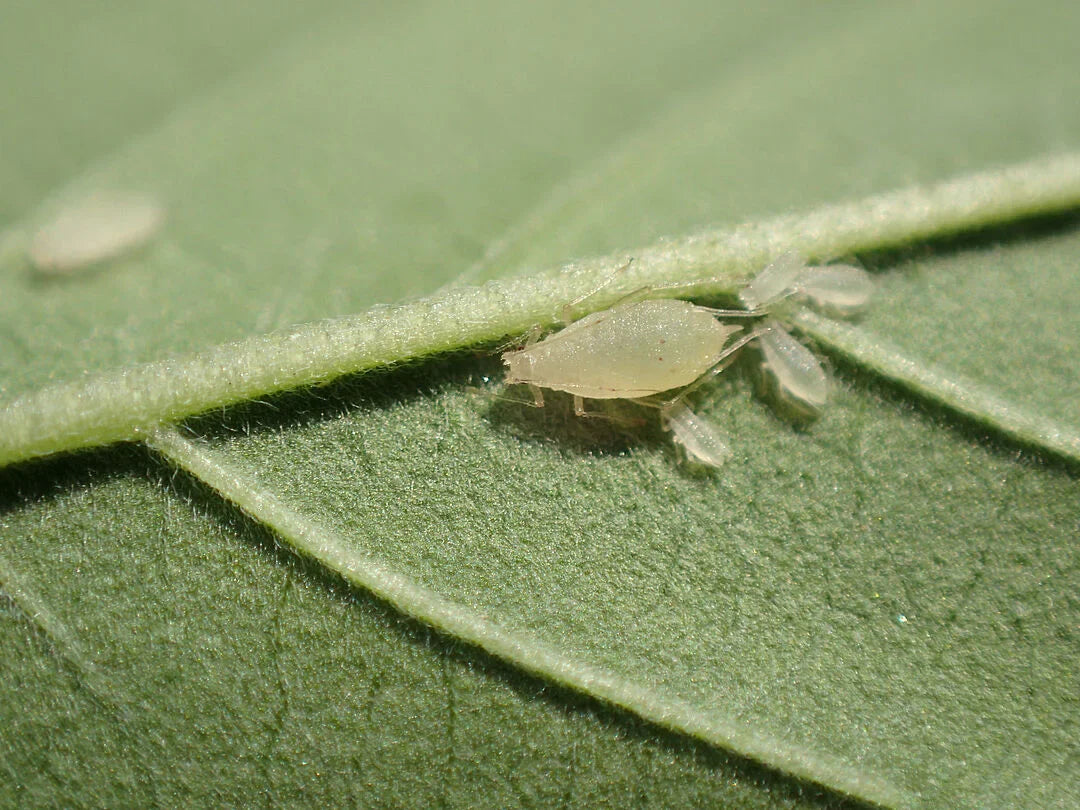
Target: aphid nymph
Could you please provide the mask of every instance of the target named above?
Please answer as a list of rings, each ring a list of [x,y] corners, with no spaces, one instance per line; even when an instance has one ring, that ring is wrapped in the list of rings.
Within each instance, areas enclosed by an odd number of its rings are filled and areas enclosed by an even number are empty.
[[[776,319],[768,319],[759,331],[756,345],[761,354],[760,377],[760,388],[762,395],[769,399],[782,411],[795,421],[808,422],[818,419],[828,399],[830,386],[828,377],[818,360],[811,351],[796,339]]]
[[[777,308],[786,299],[802,300],[830,314],[846,317],[856,314],[866,306],[873,289],[872,279],[862,268],[846,265],[807,267],[796,255],[788,253],[782,256],[762,270],[738,295],[747,311],[764,312]],[[757,347],[761,355],[760,380],[762,392],[789,416],[798,421],[812,421],[820,417],[829,395],[829,379],[817,358],[787,331],[777,318],[769,318],[757,331]]]
[[[51,275],[70,275],[137,249],[153,237],[164,223],[165,211],[161,203],[145,195],[114,192],[100,192],[68,206],[37,231],[29,247],[29,259],[39,273]]]
[[[682,447],[688,461],[710,467],[720,468],[733,452],[718,429],[708,421],[696,415],[681,401],[677,401],[668,408],[662,411],[662,425],[672,432],[674,441]]]

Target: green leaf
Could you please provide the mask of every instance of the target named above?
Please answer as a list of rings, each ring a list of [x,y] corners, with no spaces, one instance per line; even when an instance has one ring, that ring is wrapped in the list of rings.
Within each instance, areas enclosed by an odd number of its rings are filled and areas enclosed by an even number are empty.
[[[891,806],[1071,806],[1080,792],[1076,747],[1080,500],[1069,436],[1077,435],[1075,219],[1062,218],[864,257],[882,291],[867,319],[846,330],[802,316],[799,324],[836,358],[838,390],[821,424],[799,432],[770,415],[739,371],[701,393],[698,409],[729,432],[736,457],[715,476],[682,468],[660,428],[576,420],[559,398],[539,412],[499,398],[497,357],[441,357],[229,409],[153,435],[153,445],[187,473],[127,448],[13,466],[0,473],[3,803],[274,803],[411,805],[640,803],[764,807],[841,803],[841,794]],[[689,3],[678,9],[399,6],[387,11],[270,12],[216,65],[201,62],[200,46],[248,23],[226,16],[213,36],[160,19],[141,49],[180,55],[171,96],[119,92],[99,41],[85,44],[87,112],[97,135],[75,155],[1,131],[50,172],[0,191],[12,221],[0,270],[0,386],[9,411],[64,384],[79,392],[150,362],[175,402],[193,380],[185,356],[229,358],[224,341],[249,340],[288,323],[343,316],[454,284],[443,299],[469,303],[469,284],[557,266],[575,256],[600,255],[594,275],[657,239],[833,203],[1053,155],[1077,146],[1075,12],[967,2],[915,8],[780,5],[739,10]],[[36,280],[15,250],[56,205],[105,186],[151,191],[170,204],[170,224],[145,252],[62,283]],[[398,322],[385,361],[452,345],[424,325],[447,322],[433,315]],[[480,336],[491,310],[455,310],[460,334],[491,338],[537,316],[522,308]],[[35,126],[78,132],[67,105],[38,105]],[[570,285],[533,294],[528,303],[548,316]],[[80,175],[31,212],[29,202],[75,171]],[[29,78],[5,70],[3,81],[31,99]],[[166,75],[138,73],[127,87],[168,85]],[[836,219],[808,237],[836,245]],[[23,11],[22,28],[45,25],[47,12]],[[116,60],[141,58],[115,34]],[[1014,198],[996,189],[978,201],[995,207]],[[59,412],[78,418],[85,400],[74,398]],[[93,20],[130,20],[118,6]],[[70,96],[59,70],[48,86]],[[281,541],[317,562],[281,552]]]

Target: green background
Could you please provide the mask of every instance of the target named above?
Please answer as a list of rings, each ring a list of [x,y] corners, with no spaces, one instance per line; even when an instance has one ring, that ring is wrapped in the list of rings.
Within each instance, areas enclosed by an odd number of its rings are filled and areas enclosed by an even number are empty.
[[[1080,13],[1066,6],[995,3],[887,4],[588,4],[228,4],[15,4],[0,24],[0,229],[24,232],[66,197],[104,186],[150,190],[170,205],[162,237],[141,254],[67,281],[42,281],[10,254],[0,262],[0,397],[273,329],[606,252],[626,250],[709,224],[724,225],[1068,150],[1080,142]],[[1080,494],[1075,467],[1028,451],[840,362],[836,395],[821,423],[799,432],[773,416],[738,372],[700,396],[698,409],[728,432],[736,456],[715,475],[685,468],[658,427],[628,430],[574,419],[564,400],[539,413],[499,398],[497,358],[461,354],[204,416],[188,425],[216,458],[320,528],[491,621],[635,683],[644,695],[675,696],[700,712],[891,784],[903,803],[971,807],[1074,807],[1080,799],[1080,569]],[[0,802],[9,805],[285,804],[391,806],[840,806],[842,797],[529,676],[418,624],[281,549],[272,535],[191,477],[130,446],[79,454],[0,470]],[[1077,220],[1069,217],[863,259],[879,275],[880,297],[859,328],[886,337],[913,359],[978,381],[1039,418],[1079,428]]]

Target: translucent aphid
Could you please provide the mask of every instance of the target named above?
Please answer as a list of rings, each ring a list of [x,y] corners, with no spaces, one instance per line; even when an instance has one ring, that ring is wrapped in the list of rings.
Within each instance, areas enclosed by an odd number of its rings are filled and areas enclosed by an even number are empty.
[[[807,267],[795,254],[785,254],[763,270],[739,294],[740,301],[749,311],[760,312],[775,309],[787,298],[802,300],[830,314],[845,317],[853,315],[865,307],[873,291],[873,281],[862,268],[846,265]],[[829,395],[829,379],[817,358],[788,332],[778,320],[770,317],[757,332],[757,346],[761,354],[761,385],[763,392],[791,416],[799,420],[811,421],[819,417]]]
[[[35,233],[29,248],[29,258],[35,268],[43,274],[62,275],[71,274],[134,250],[144,244],[157,233],[165,218],[164,208],[158,201],[142,195],[103,192],[87,198],[62,210]]]
[[[732,454],[732,450],[718,429],[710,421],[695,415],[682,401],[678,401],[662,411],[662,425],[673,433],[673,441],[684,449],[688,461],[715,468],[721,467]]]
[[[541,341],[530,340],[523,348],[505,352],[501,357],[507,368],[506,383],[529,385],[538,408],[544,405],[543,388],[571,393],[576,415],[591,416],[584,408],[584,399],[625,399],[660,410],[662,424],[673,433],[676,442],[683,446],[689,457],[702,464],[717,467],[731,454],[719,433],[706,422],[697,418],[682,402],[682,397],[707,375],[718,372],[753,335],[746,335],[733,339],[742,327],[721,323],[716,316],[725,312],[674,299],[626,300],[606,310],[587,315]],[[674,391],[680,392],[669,400],[657,400],[655,396]]]
[[[761,354],[760,386],[764,395],[790,416],[799,421],[812,421],[819,418],[828,399],[830,386],[828,376],[813,353],[797,340],[776,319],[769,319],[760,330],[756,344]]]
[[[583,399],[638,399],[689,386],[730,357],[746,340],[729,340],[742,328],[719,322],[714,310],[672,298],[622,303],[607,310],[590,314],[543,340],[501,355],[507,368],[506,383],[530,385],[538,407],[543,405],[542,387],[572,394],[577,415],[585,415]]]
[[[809,269],[801,258],[793,253],[785,253],[761,270],[739,293],[739,300],[747,310],[762,310],[791,295],[798,279]]]
[[[866,307],[873,292],[874,282],[866,271],[858,267],[847,265],[831,265],[819,267],[807,267],[796,279],[794,285],[795,296],[806,301],[825,314],[843,318],[855,316]]]
[[[851,312],[864,304],[870,292],[869,278],[859,268],[835,267],[809,268],[797,257],[789,253],[766,267],[739,294],[745,310],[718,310],[675,299],[633,300],[637,293],[606,310],[587,315],[542,340],[530,339],[524,347],[502,353],[508,384],[528,384],[538,407],[544,406],[543,388],[570,393],[576,415],[587,416],[584,399],[625,399],[661,410],[661,421],[692,460],[718,468],[731,453],[719,431],[688,409],[682,399],[702,381],[726,367],[739,349],[751,341],[758,341],[763,376],[777,401],[802,418],[816,417],[828,398],[828,379],[816,358],[772,317],[753,331],[736,336],[742,328],[718,321],[718,316],[761,316],[777,308],[787,298],[797,297],[833,311]],[[667,392],[677,392],[667,400],[657,398]]]

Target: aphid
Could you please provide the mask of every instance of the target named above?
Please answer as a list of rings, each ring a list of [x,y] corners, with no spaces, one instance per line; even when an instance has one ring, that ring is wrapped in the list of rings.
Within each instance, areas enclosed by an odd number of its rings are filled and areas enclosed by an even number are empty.
[[[502,355],[508,384],[524,383],[531,388],[537,406],[543,407],[543,387],[572,394],[576,415],[585,416],[584,399],[625,399],[660,409],[662,425],[673,432],[675,441],[685,448],[688,458],[718,468],[731,453],[717,431],[708,423],[697,418],[681,401],[687,390],[711,372],[717,372],[752,335],[731,340],[742,328],[719,322],[716,315],[723,312],[672,298],[625,302],[581,318],[555,334]],[[683,388],[679,395],[670,400],[657,402],[654,395]]]
[[[740,292],[739,298],[748,311],[759,312],[774,309],[785,299],[795,297],[833,315],[848,316],[855,314],[865,306],[872,292],[874,282],[862,268],[844,265],[808,267],[794,254],[786,254],[767,267]],[[819,361],[774,318],[769,318],[757,332],[757,347],[761,354],[760,377],[762,391],[790,416],[800,421],[813,421],[820,416],[829,394],[829,380]]]
[[[795,296],[806,301],[825,314],[845,318],[854,316],[865,308],[873,292],[874,282],[868,273],[860,268],[848,265],[831,265],[819,267],[808,267],[797,277],[793,286]]]
[[[813,421],[819,418],[828,399],[830,386],[828,376],[813,353],[797,340],[776,319],[768,319],[759,331],[756,345],[761,354],[760,375],[760,386],[761,394],[772,401],[781,410],[797,421]]]
[[[677,401],[661,412],[662,426],[673,432],[673,440],[685,450],[688,461],[716,468],[720,468],[733,453],[725,439],[713,424],[695,414],[681,401]]]
[[[784,254],[762,269],[739,293],[739,300],[747,310],[756,311],[769,307],[789,296],[797,280],[808,269],[805,263],[797,254],[789,252]]]
[[[164,221],[164,207],[158,202],[141,194],[99,193],[61,211],[35,234],[29,249],[29,259],[40,273],[55,275],[71,274],[140,247],[156,233]]]
[[[859,268],[809,268],[797,257],[788,253],[765,268],[739,294],[745,310],[718,310],[675,299],[625,300],[604,311],[589,314],[542,340],[531,339],[523,348],[503,352],[507,384],[528,384],[538,407],[544,406],[543,388],[571,393],[576,415],[587,416],[584,399],[625,399],[661,410],[661,422],[692,461],[718,468],[732,453],[718,430],[689,410],[682,398],[711,373],[719,373],[741,347],[756,339],[762,354],[762,371],[776,399],[803,418],[814,418],[824,405],[828,394],[828,379],[816,358],[772,317],[754,331],[735,337],[743,329],[719,321],[717,316],[757,317],[776,308],[784,299],[796,296],[835,311],[854,311],[869,296],[869,280]],[[657,401],[657,395],[677,391],[671,399]]]
[[[542,387],[572,394],[577,415],[586,415],[583,399],[638,399],[689,386],[733,354],[746,340],[729,341],[742,328],[718,322],[714,310],[672,298],[624,303],[586,316],[547,338],[501,356],[507,368],[506,383],[526,383],[532,390],[538,407],[543,405]]]

